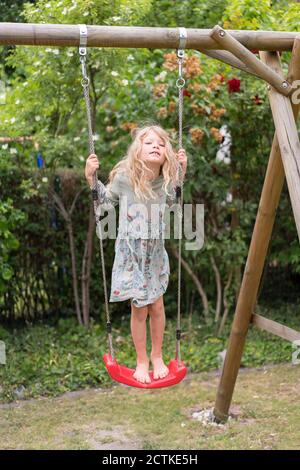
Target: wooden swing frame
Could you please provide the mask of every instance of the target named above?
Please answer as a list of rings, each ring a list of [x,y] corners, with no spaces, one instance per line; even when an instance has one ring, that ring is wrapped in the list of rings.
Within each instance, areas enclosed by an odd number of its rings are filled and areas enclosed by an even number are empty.
[[[193,49],[266,81],[271,110],[275,126],[275,132],[251,241],[237,303],[227,350],[219,385],[214,410],[214,417],[219,422],[227,420],[233,393],[250,324],[292,342],[300,339],[300,332],[256,314],[255,305],[271,236],[276,213],[285,177],[286,179],[299,240],[300,240],[300,144],[296,125],[296,121],[299,111],[299,104],[292,101],[292,93],[298,91],[294,81],[300,80],[300,35],[295,32],[226,30],[217,25],[211,29],[187,29],[186,49]],[[88,26],[88,38],[87,47],[111,47],[176,49],[179,44],[179,28],[168,28]],[[0,45],[60,46],[79,47],[79,25],[0,23]],[[292,51],[287,78],[283,76],[279,54],[283,51]],[[259,60],[250,50],[259,50]]]

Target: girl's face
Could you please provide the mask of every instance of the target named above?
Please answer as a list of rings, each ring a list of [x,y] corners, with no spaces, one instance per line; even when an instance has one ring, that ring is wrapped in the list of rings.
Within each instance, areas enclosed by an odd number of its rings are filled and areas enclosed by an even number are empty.
[[[158,134],[157,134],[151,129],[146,135],[142,141],[142,158],[145,162],[152,163],[156,163],[160,165],[164,165],[165,158],[166,146],[164,140],[160,138]]]

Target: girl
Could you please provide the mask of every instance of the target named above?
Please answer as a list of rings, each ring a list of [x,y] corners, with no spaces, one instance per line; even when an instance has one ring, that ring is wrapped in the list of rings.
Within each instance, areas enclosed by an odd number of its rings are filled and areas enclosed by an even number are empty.
[[[164,247],[163,232],[163,208],[166,202],[174,200],[177,175],[180,163],[183,179],[186,173],[187,161],[185,150],[181,148],[176,155],[173,151],[168,133],[157,124],[133,130],[133,141],[124,157],[110,172],[108,185],[104,186],[101,181],[97,181],[101,207],[120,205],[118,234],[115,244],[115,256],[112,273],[110,302],[131,299],[131,332],[137,355],[137,366],[133,376],[139,382],[150,383],[149,370],[149,361],[146,350],[146,320],[149,314],[152,345],[151,358],[154,379],[164,378],[169,371],[163,360],[162,347],[165,324],[165,315],[163,297],[167,287],[170,272],[168,255]],[[85,176],[91,188],[93,185],[93,177],[99,166],[97,155],[91,154],[86,160]],[[153,206],[157,209],[153,219]]]

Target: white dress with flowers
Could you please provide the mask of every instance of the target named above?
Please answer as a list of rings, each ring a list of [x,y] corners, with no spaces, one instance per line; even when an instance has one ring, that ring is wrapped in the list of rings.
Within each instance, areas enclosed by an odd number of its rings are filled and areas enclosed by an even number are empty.
[[[170,272],[169,259],[164,243],[164,232],[165,224],[163,220],[166,201],[175,201],[175,192],[173,188],[169,190],[170,196],[167,195],[162,187],[164,180],[162,174],[151,182],[152,188],[157,197],[151,201],[141,202],[134,193],[128,177],[123,173],[115,175],[112,184],[106,186],[98,179],[98,191],[100,202],[98,215],[103,214],[105,210],[110,210],[116,205],[120,204],[118,233],[115,243],[115,256],[112,271],[110,302],[116,302],[131,299],[133,304],[139,308],[152,303],[165,293],[168,285]]]

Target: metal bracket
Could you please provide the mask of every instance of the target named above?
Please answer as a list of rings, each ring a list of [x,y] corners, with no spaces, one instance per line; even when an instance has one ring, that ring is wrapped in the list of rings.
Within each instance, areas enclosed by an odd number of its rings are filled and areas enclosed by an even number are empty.
[[[85,56],[87,51],[86,52],[87,40],[87,28],[85,24],[81,24],[80,26],[79,24],[80,32],[80,40],[79,53],[81,56]]]
[[[187,37],[187,33],[186,28],[182,27],[180,27],[179,30],[179,44],[177,52],[177,56],[181,58],[184,56],[184,50],[186,46]]]
[[[79,24],[80,34],[80,38],[79,53],[82,70],[82,75],[83,77],[82,82],[82,86],[88,86],[89,82],[89,80],[87,76],[86,64],[87,50],[86,45],[87,47],[87,27],[85,24],[81,24],[80,26]]]

